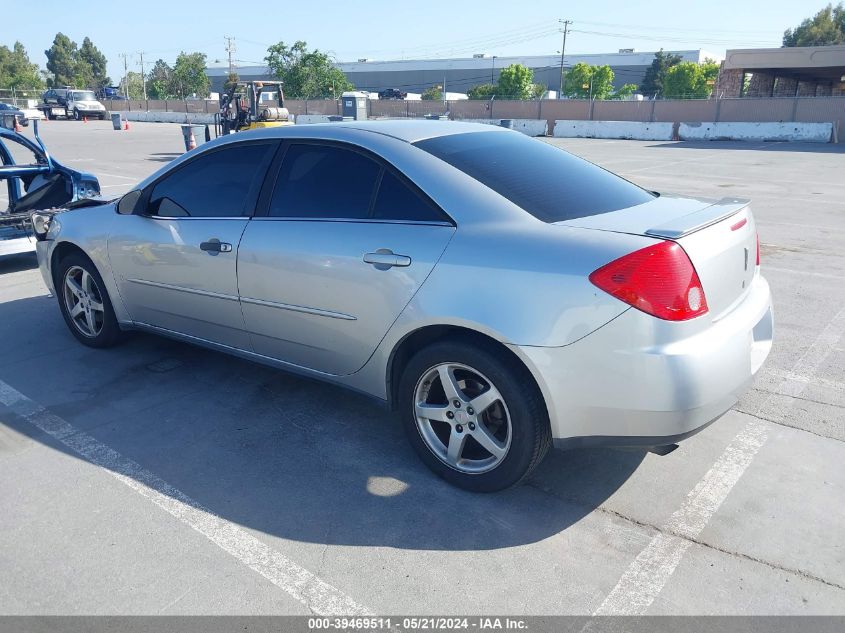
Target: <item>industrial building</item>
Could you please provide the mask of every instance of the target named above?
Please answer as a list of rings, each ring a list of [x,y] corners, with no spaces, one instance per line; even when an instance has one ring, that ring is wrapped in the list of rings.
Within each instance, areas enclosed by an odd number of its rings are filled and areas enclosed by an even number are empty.
[[[831,46],[728,50],[721,68],[716,88],[716,95],[724,98],[737,97],[776,97],[845,96],[845,44]]]
[[[447,91],[464,93],[474,86],[497,81],[501,70],[512,64],[521,64],[533,69],[536,83],[545,84],[551,90],[558,91],[560,79],[561,59],[559,55],[523,56],[492,56],[479,54],[469,58],[382,61],[362,59],[355,62],[342,62],[337,65],[357,89],[376,92],[389,88],[396,88],[408,92],[421,92],[434,85],[444,85]],[[566,55],[563,68],[569,68],[580,62],[595,66],[609,65],[614,72],[614,84],[616,88],[629,83],[639,85],[654,58],[654,52],[639,52],[629,49],[623,49],[616,53],[598,54]],[[702,50],[668,51],[680,56],[682,60],[700,63],[708,59],[720,61],[721,57]],[[268,67],[253,66],[236,69],[242,80],[271,79]],[[228,67],[214,67],[207,70],[214,91],[220,91],[228,73]]]

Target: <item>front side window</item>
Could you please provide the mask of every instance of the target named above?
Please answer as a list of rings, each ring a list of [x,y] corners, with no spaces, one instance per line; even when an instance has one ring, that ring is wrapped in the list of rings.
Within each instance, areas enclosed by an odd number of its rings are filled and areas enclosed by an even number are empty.
[[[200,156],[166,176],[153,187],[148,204],[148,213],[161,217],[231,217],[249,215],[254,209],[258,189],[265,175],[268,163],[276,145],[271,143],[253,143],[229,146]]]
[[[368,219],[373,194],[381,168],[376,162],[359,152],[335,146],[310,144],[292,144],[286,152],[270,204],[269,213],[271,217],[318,218],[327,219]]]

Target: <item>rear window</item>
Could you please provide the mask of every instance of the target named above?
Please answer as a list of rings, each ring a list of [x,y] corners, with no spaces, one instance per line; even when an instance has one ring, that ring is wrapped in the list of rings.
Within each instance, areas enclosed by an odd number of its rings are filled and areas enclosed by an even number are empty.
[[[645,203],[653,199],[654,195],[616,175],[550,144],[530,138],[519,133],[473,132],[438,137],[416,142],[416,146],[439,158],[484,184],[540,220],[551,223],[602,214]]]

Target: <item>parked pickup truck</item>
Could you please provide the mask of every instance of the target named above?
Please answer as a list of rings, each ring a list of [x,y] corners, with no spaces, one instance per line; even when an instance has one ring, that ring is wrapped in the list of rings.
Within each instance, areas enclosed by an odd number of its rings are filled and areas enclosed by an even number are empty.
[[[69,88],[55,88],[46,91],[42,97],[42,103],[37,106],[46,118],[51,120],[61,117],[79,120],[86,118],[95,118],[104,119],[109,115],[104,105],[98,101],[94,92],[90,90],[84,90]]]
[[[76,171],[62,165],[50,156],[38,134],[38,120],[33,120],[34,142],[21,133],[0,127],[0,203],[7,203],[8,209],[0,204],[0,256],[35,251],[35,241],[30,219],[33,212],[83,205],[99,198],[100,188],[97,178],[92,174]]]

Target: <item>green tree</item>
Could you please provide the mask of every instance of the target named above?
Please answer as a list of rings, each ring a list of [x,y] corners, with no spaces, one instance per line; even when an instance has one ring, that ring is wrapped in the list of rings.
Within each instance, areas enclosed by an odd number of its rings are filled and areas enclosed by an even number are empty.
[[[44,85],[38,66],[30,61],[26,50],[22,44],[16,41],[11,49],[4,45],[0,47],[0,88],[7,89],[41,89]]]
[[[237,85],[239,81],[239,76],[236,72],[232,72],[227,74],[227,80],[224,82],[223,87],[224,92],[228,92],[229,90]]]
[[[625,84],[611,95],[610,94],[610,99],[619,100],[627,99],[629,97],[635,94],[639,89],[638,85],[628,83],[630,84]]]
[[[565,78],[564,94],[571,98],[581,98],[608,99],[613,92],[614,73],[609,65],[593,66],[580,62],[567,71]]]
[[[682,62],[669,69],[664,80],[664,95],[668,98],[706,98],[711,95],[719,67],[715,62],[709,61],[702,64],[697,64],[693,62]]]
[[[421,96],[421,100],[428,100],[437,101],[442,100],[442,86],[438,85],[429,88],[424,91]]]
[[[129,71],[120,83],[120,94],[127,95],[129,99],[138,100],[143,99],[143,76],[137,72]]]
[[[174,79],[173,70],[163,59],[158,59],[147,75],[147,83],[148,95],[151,99],[162,100],[173,99],[176,94],[173,85]]]
[[[187,53],[183,51],[177,56],[172,73],[173,88],[176,95],[181,99],[194,95],[200,98],[208,97],[210,84],[207,74],[207,56],[201,52]]]
[[[651,98],[663,95],[664,87],[664,81],[666,74],[670,68],[682,62],[682,57],[678,55],[667,53],[661,49],[656,53],[651,65],[646,71],[643,81],[640,87],[640,91],[643,95]]]
[[[56,34],[51,47],[45,53],[47,60],[46,68],[52,76],[48,83],[54,87],[69,85],[73,85],[78,72],[78,51],[76,43],[61,32]]]
[[[497,94],[499,98],[506,99],[512,99],[527,100],[532,98],[534,85],[533,78],[533,71],[529,68],[520,64],[512,64],[502,70],[499,76],[497,87]]]
[[[316,49],[309,51],[305,41],[297,41],[290,47],[281,41],[269,47],[265,60],[273,75],[284,82],[285,95],[290,98],[302,99],[337,98],[342,92],[355,89],[340,69],[336,67],[335,62],[329,55]]]
[[[548,90],[547,85],[540,83],[535,83],[532,87],[532,98],[537,99],[542,99]]]
[[[474,86],[467,91],[468,98],[472,100],[488,100],[492,98],[496,95],[497,87],[493,84],[483,84]]]
[[[788,29],[784,32],[783,41],[783,47],[836,45],[845,43],[845,7],[841,2],[835,6],[829,4],[814,16],[803,21],[794,29]]]
[[[111,81],[107,74],[107,61],[104,55],[93,43],[89,37],[85,37],[81,46],[78,51],[77,70],[77,86],[97,90],[109,85]],[[85,83],[79,82],[80,76],[85,78]]]

